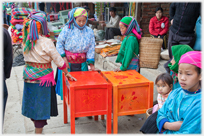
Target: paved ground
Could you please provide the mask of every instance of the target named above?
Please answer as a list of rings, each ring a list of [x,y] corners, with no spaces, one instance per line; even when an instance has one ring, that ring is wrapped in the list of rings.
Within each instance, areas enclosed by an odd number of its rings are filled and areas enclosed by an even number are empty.
[[[13,67],[11,72],[11,76],[6,82],[8,90],[8,96],[6,108],[5,113],[3,131],[4,134],[34,134],[34,126],[32,122],[28,118],[23,116],[21,113],[22,100],[23,90],[23,66],[16,66],[18,67]],[[140,115],[128,116],[120,116],[118,119],[118,134],[143,134],[139,130],[144,123],[146,119],[146,114],[138,114]],[[48,121],[48,125],[44,126],[43,134],[70,134],[70,121],[66,124],[63,123],[63,102],[57,94],[58,110],[58,117],[52,117]],[[75,125],[76,123],[75,130],[76,134],[106,134],[106,120],[101,120],[95,121],[94,119],[90,119],[83,117],[76,120]],[[96,61],[95,66],[103,71],[106,70],[112,70],[120,66],[114,63],[117,56],[112,57],[102,58],[96,54]],[[157,75],[161,73],[165,72],[163,65],[166,61],[162,59],[159,63],[158,69],[141,68],[141,74],[151,81],[154,81]],[[154,100],[156,100],[157,92],[154,86]],[[52,64],[55,71],[57,65]],[[18,54],[15,53],[14,57]],[[69,121],[69,115],[68,118]]]
[[[13,67],[12,69],[11,76],[6,82],[8,89],[8,96],[6,108],[5,113],[3,132],[5,134],[34,134],[34,126],[32,122],[28,118],[23,116],[21,113],[22,100],[23,88],[23,79],[22,81],[23,66],[19,66],[17,67]],[[127,133],[130,134],[137,134],[141,133],[139,130],[145,121],[147,115],[143,114],[138,114],[140,115],[128,116],[120,116],[118,119],[118,133],[121,134]],[[52,116],[50,120],[48,120],[48,125],[44,127],[43,133],[46,134],[70,134],[70,121],[68,124],[64,124],[63,121],[63,106],[62,101],[59,96],[57,96],[58,106],[58,111],[59,115],[57,117],[53,117]],[[98,121],[94,121],[94,119],[89,119],[85,117],[83,117],[76,120],[76,134],[105,134],[106,132],[106,120],[100,120],[100,116]],[[53,65],[54,69],[55,69],[56,65]]]

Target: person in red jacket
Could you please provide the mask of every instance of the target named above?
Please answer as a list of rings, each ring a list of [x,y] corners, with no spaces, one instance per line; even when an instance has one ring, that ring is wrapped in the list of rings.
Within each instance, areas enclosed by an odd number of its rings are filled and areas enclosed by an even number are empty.
[[[167,48],[166,35],[168,31],[169,25],[169,19],[165,16],[163,16],[163,9],[161,7],[157,7],[159,8],[156,8],[155,13],[156,16],[155,16],[150,19],[149,27],[149,31],[151,35],[151,37],[155,38],[159,38],[163,39],[163,43],[162,48],[165,49]]]

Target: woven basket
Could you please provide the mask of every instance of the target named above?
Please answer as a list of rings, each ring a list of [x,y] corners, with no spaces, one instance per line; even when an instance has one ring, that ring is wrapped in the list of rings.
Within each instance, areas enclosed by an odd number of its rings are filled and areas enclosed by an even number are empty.
[[[158,66],[160,59],[161,48],[163,43],[163,40],[159,38],[143,37],[142,37],[139,44],[139,48],[140,52],[139,50],[140,67],[143,68],[152,68],[157,69],[158,67]]]
[[[146,118],[148,118],[152,113],[153,108],[149,108],[148,110],[147,108],[146,114]]]
[[[100,53],[103,48],[95,48],[95,52],[98,54],[100,54]]]

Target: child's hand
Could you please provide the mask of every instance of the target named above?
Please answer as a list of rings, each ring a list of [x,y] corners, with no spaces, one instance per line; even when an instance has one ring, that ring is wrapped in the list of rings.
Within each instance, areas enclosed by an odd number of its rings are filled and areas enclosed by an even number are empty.
[[[175,122],[172,122],[172,125],[171,128],[172,126],[171,130],[178,131],[180,128],[183,122],[184,121],[179,121]]]
[[[178,122],[173,122],[169,123],[171,122],[166,122],[163,127],[166,129],[170,130],[177,131],[179,130],[183,122],[184,121],[176,121]]]

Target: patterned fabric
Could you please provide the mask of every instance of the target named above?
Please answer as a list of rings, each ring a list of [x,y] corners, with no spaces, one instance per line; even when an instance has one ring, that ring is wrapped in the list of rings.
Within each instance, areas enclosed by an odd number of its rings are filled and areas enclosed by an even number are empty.
[[[202,64],[201,63],[201,58],[202,54],[201,53],[203,52],[199,51],[190,51],[181,56],[181,59],[180,59],[178,64],[183,63],[192,64],[190,65],[195,65],[197,67],[201,68]]]
[[[127,26],[128,26],[126,31],[124,35],[126,36],[130,34],[132,32],[136,35],[137,39],[141,39],[141,37],[142,33],[140,28],[137,22],[134,18],[135,17],[130,16],[126,16],[122,18],[120,22],[121,23],[122,23]]]
[[[27,53],[34,47],[37,40],[38,39],[39,39],[38,33],[40,32],[38,32],[42,27],[42,33],[43,35],[47,35],[48,33],[47,23],[46,19],[46,15],[44,13],[40,12],[31,12],[29,16],[29,20],[31,21],[25,21],[24,26],[23,33],[24,31],[24,37],[23,41],[25,48],[24,47],[24,52]],[[27,27],[29,27],[29,32],[27,32]],[[38,23],[39,25],[36,24]]]
[[[25,65],[23,73],[23,79],[31,79],[32,80],[37,79],[46,75],[52,72],[53,71],[52,68],[39,68],[31,66],[27,64],[28,65]]]
[[[52,67],[51,63],[45,63],[47,64],[40,63],[26,62],[26,66],[27,65],[38,68],[52,68]]]
[[[31,13],[29,12],[35,12],[38,10],[27,8],[15,8],[13,9],[12,10],[12,16],[27,16]]]
[[[18,19],[12,18],[10,21],[10,23],[14,26],[17,24],[23,24],[24,20],[22,19]]]
[[[86,54],[84,53],[74,53],[67,51],[65,51],[67,59],[69,63],[82,63],[86,61]]]
[[[56,44],[56,48],[60,55],[64,57],[65,57],[65,50],[74,53],[86,53],[87,62],[88,61],[94,61],[95,51],[95,39],[94,34],[92,29],[86,26],[85,27],[83,30],[81,30],[76,27],[75,27],[72,29],[70,29],[66,26],[65,26],[58,37],[58,39]]]
[[[127,70],[136,70],[138,73],[139,69],[139,59],[136,57],[134,57],[128,67]]]
[[[77,8],[74,13],[74,17],[76,18],[82,16],[88,17],[86,16],[88,15],[86,10],[83,8]]]
[[[159,108],[161,108],[167,99],[170,92],[168,94],[164,95],[158,94],[157,99],[157,103],[158,101]]]
[[[18,20],[27,18],[27,16],[13,16],[14,19],[18,19]]]
[[[172,90],[176,89],[181,87],[178,81],[178,78],[177,73],[176,73],[171,70],[170,71],[170,76],[172,76],[173,80],[173,85]]]
[[[66,24],[65,25],[66,27],[67,25],[69,29],[73,29],[74,27],[74,25],[79,29],[81,30],[85,28],[86,24],[87,24],[88,16],[85,18],[87,18],[86,21],[85,25],[81,27],[76,23],[75,17],[79,17],[81,15],[85,15],[83,16],[87,15],[87,14],[86,10],[84,8],[76,7],[77,8],[73,8],[70,12],[69,10],[68,16],[68,20]],[[76,14],[75,12],[77,10]],[[74,13],[76,15],[74,16]]]
[[[22,103],[22,115],[27,116],[25,117],[31,118],[35,120],[43,120],[50,119],[51,103],[51,85],[50,87],[42,86],[38,85],[40,84],[34,83],[28,83],[24,82],[24,87]]]

